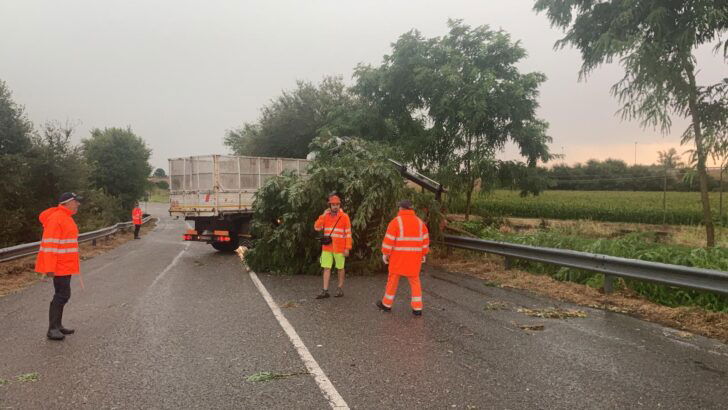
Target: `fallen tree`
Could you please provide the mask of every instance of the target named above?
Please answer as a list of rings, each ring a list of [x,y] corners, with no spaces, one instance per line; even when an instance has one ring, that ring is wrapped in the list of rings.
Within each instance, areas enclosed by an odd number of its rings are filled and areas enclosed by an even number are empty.
[[[336,191],[342,199],[342,208],[351,218],[353,237],[353,248],[347,262],[347,271],[356,274],[369,274],[383,270],[380,254],[380,246],[388,223],[396,214],[398,201],[405,198],[413,200],[418,214],[431,228],[431,238],[438,238],[441,217],[439,205],[431,194],[418,192],[406,186],[401,175],[387,160],[391,153],[385,146],[355,138],[345,140],[329,137],[319,137],[312,142],[311,149],[317,153],[306,176],[289,173],[270,179],[258,190],[254,204],[252,232],[256,239],[254,247],[246,252],[245,259],[250,268],[259,272],[272,272],[286,274],[315,274],[321,271],[318,261],[321,250],[317,233],[313,228],[314,221],[327,207],[327,194]]]

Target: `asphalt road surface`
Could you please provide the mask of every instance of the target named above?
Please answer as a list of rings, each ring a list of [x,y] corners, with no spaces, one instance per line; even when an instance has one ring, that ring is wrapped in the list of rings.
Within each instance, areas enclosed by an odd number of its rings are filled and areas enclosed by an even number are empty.
[[[427,269],[423,276],[425,310],[422,318],[413,317],[408,306],[409,287],[403,280],[392,313],[381,313],[373,304],[382,294],[386,276],[349,278],[343,298],[313,300],[320,287],[320,277],[259,275],[260,289],[235,255],[217,253],[209,245],[181,241],[186,223],[168,218],[163,204],[149,204],[148,212],[161,218],[157,228],[141,240],[133,241],[82,263],[84,290],[74,277],[72,298],[65,310],[64,324],[78,331],[61,342],[46,341],[48,303],[52,294],[51,282],[41,282],[21,292],[0,298],[0,408],[44,409],[173,408],[388,408],[728,408],[728,345],[700,337],[686,338],[677,331],[615,313],[583,308],[588,317],[563,320],[533,318],[517,312],[517,308],[575,307],[524,292],[488,287],[481,281],[456,274]],[[248,377],[265,372],[281,376],[269,381],[249,382]],[[503,305],[503,310],[484,309],[488,302]],[[543,325],[543,330],[522,330],[522,325]],[[274,308],[264,298],[269,292]]]

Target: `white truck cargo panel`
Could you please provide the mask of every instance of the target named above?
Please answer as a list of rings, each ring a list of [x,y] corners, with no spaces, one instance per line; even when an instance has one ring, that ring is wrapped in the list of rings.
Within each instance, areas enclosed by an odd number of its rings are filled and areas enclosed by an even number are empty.
[[[300,159],[213,155],[169,159],[170,207],[170,214],[174,216],[216,216],[227,213],[251,212],[255,192],[270,178],[279,175],[286,170],[306,174],[309,161]]]

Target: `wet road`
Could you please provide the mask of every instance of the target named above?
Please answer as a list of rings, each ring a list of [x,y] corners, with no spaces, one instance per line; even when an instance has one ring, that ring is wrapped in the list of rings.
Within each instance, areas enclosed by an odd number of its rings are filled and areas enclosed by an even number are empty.
[[[344,299],[312,300],[320,286],[318,277],[257,276],[283,318],[283,326],[236,256],[217,253],[210,246],[181,242],[185,222],[168,219],[163,204],[150,204],[149,212],[161,217],[156,231],[82,263],[85,290],[74,279],[72,299],[66,309],[64,324],[78,330],[61,343],[46,340],[47,310],[52,291],[51,283],[40,283],[0,301],[0,408],[331,408],[332,390],[342,401],[338,404],[358,408],[724,408],[728,390],[728,346],[702,337],[685,338],[676,331],[611,312],[585,309],[589,317],[558,320],[532,318],[517,312],[516,308],[574,307],[518,291],[487,287],[481,280],[429,269],[423,277],[425,316],[414,318],[407,307],[408,286],[402,282],[393,313],[385,314],[373,307],[384,287],[385,277],[352,277],[348,282]],[[266,382],[250,382],[246,378],[263,371],[287,376]],[[18,381],[15,377],[37,372],[38,381]],[[524,331],[521,325],[544,325],[543,331]],[[503,310],[485,310],[487,302],[502,304]],[[322,374],[309,374],[313,366]]]

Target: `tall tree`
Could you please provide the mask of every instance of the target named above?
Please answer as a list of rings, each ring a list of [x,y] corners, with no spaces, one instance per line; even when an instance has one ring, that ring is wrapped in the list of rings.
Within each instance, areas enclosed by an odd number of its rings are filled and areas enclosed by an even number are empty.
[[[465,193],[467,203],[465,214],[469,214],[472,194],[479,180],[495,179],[500,163],[495,160],[495,154],[503,149],[506,142],[511,141],[517,145],[530,166],[535,167],[538,160],[547,161],[551,158],[547,144],[552,140],[546,133],[548,124],[536,117],[538,87],[546,78],[539,72],[521,73],[517,65],[526,55],[526,51],[504,31],[494,31],[486,26],[472,28],[457,20],[450,20],[448,35],[426,39],[416,29],[401,36],[380,67],[359,66],[355,73],[358,83],[355,89],[366,99],[381,107],[387,117],[391,118],[400,132],[392,138],[410,153],[410,160],[421,170],[435,170],[437,177],[451,188]],[[532,188],[539,184],[528,184]]]
[[[89,179],[93,186],[121,199],[122,206],[126,209],[131,209],[135,201],[143,197],[148,185],[147,178],[152,169],[148,161],[152,153],[142,138],[138,136],[129,128],[106,128],[91,130],[91,137],[82,141],[84,154],[90,167],[90,174]]]
[[[698,62],[693,53],[696,48],[707,43],[715,42],[724,55],[728,57],[728,41],[722,44],[720,36],[728,30],[728,2],[724,0],[615,0],[607,1],[579,0],[537,0],[534,7],[537,12],[545,12],[552,24],[566,31],[566,36],[557,42],[556,47],[571,45],[580,50],[583,62],[579,78],[584,78],[600,65],[618,58],[625,71],[625,76],[610,89],[623,105],[621,111],[624,119],[640,119],[643,126],[660,127],[663,132],[669,132],[672,113],[690,119],[690,125],[685,134],[685,140],[693,142],[700,187],[707,246],[711,247],[715,245],[714,229],[708,193],[708,177],[706,168],[709,146],[704,134],[706,110],[716,106],[710,99],[713,87],[702,87],[697,84],[696,74]]]
[[[160,168],[157,168],[152,175],[154,177],[158,177],[162,178],[167,177],[167,175],[164,169]]]
[[[32,125],[25,115],[22,106],[16,104],[9,89],[4,82],[0,80],[0,167],[3,173],[3,181],[0,185],[0,220],[6,221],[0,225],[0,247],[6,246],[17,243],[18,235],[27,235],[31,230],[30,218],[31,214],[27,207],[28,203],[32,198],[27,189],[30,183],[29,174],[30,165],[27,157],[32,147]]]
[[[681,160],[675,148],[671,148],[668,150],[662,151],[658,151],[658,165],[662,166],[666,170],[678,169],[684,166],[684,164]]]
[[[303,158],[308,154],[308,146],[315,137],[323,133],[338,135],[349,135],[354,131],[347,118],[353,114],[353,100],[340,77],[326,77],[318,86],[306,81],[298,81],[295,90],[285,92],[262,109],[260,119],[255,123],[246,123],[240,128],[228,131],[224,142],[235,154],[243,155]]]

